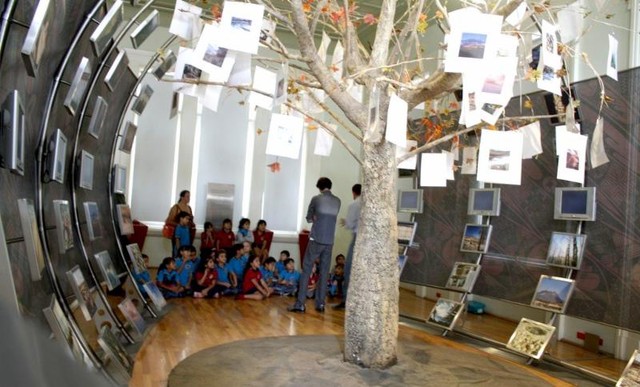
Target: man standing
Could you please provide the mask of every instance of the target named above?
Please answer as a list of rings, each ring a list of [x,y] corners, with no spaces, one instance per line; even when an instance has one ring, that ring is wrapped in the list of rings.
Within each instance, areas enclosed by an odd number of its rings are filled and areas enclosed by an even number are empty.
[[[307,222],[312,223],[308,247],[304,255],[302,275],[300,279],[296,303],[287,309],[292,312],[305,313],[306,292],[314,261],[319,258],[318,270],[320,275],[319,286],[315,294],[315,309],[319,312],[324,312],[328,278],[330,269],[331,257],[335,234],[335,229],[337,218],[341,203],[340,199],[331,193],[332,183],[328,177],[320,177],[317,182],[316,186],[321,193],[311,198],[306,217]]]
[[[354,247],[358,229],[358,225],[361,209],[361,184],[355,184],[352,188],[352,192],[354,201],[349,205],[346,219],[344,218],[340,220],[341,225],[352,232],[353,235],[352,240],[349,246],[344,268],[343,293],[342,301],[338,304],[334,305],[334,309],[344,309],[346,304],[348,289],[353,258]]]

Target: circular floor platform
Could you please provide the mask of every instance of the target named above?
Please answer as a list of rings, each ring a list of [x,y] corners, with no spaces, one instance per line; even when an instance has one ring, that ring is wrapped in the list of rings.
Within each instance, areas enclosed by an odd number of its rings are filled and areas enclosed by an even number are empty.
[[[549,376],[543,378],[532,369],[480,351],[469,351],[421,342],[398,341],[398,364],[385,370],[365,369],[342,361],[343,338],[334,336],[284,336],[232,342],[203,350],[186,358],[171,371],[168,382],[168,387],[229,386],[405,386],[533,386],[537,387],[556,385],[549,382]],[[559,385],[569,385],[557,379]]]

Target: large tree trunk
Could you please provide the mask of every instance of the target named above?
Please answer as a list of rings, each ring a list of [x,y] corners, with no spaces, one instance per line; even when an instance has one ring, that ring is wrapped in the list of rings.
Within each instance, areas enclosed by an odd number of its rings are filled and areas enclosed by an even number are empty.
[[[395,161],[395,146],[383,140],[380,144],[364,143],[364,161],[363,170],[364,178],[361,213],[346,307],[344,360],[369,368],[384,368],[394,365],[397,361],[398,310],[399,292],[396,197],[397,171]]]

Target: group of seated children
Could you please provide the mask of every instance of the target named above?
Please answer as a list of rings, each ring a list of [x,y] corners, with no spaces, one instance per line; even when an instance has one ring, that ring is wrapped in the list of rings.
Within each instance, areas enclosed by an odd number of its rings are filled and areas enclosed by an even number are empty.
[[[267,224],[265,220],[260,220],[254,230],[250,230],[251,221],[247,218],[242,218],[239,223],[237,233],[232,232],[232,221],[228,218],[223,220],[221,229],[216,231],[212,223],[207,221],[204,225],[204,230],[201,235],[201,257],[210,257],[213,251],[227,250],[238,244],[242,244],[247,241],[250,246],[260,258],[261,262],[268,257],[268,253]]]
[[[295,262],[286,249],[280,253],[280,259],[276,262],[275,258],[269,257],[261,264],[260,256],[253,253],[250,242],[246,241],[241,244],[235,244],[228,251],[224,249],[216,249],[212,255],[203,259],[196,256],[196,249],[191,245],[181,246],[178,258],[166,257],[158,269],[156,280],[158,287],[166,298],[190,296],[197,298],[217,298],[228,295],[234,295],[238,299],[263,299],[273,294],[295,296],[298,290],[298,283],[300,279],[300,272],[295,269]],[[306,295],[309,299],[314,297],[319,277],[314,263]],[[341,288],[341,274],[336,273],[344,265],[338,263],[331,276],[329,290]],[[232,257],[227,261],[227,252]]]

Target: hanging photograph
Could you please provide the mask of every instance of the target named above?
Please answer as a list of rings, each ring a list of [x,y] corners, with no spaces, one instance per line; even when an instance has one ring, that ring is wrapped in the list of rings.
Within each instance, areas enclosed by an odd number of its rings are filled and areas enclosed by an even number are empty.
[[[127,170],[124,166],[118,165],[114,165],[114,172],[113,182],[114,186],[113,191],[115,193],[125,194],[127,186]]]
[[[586,241],[587,235],[583,234],[577,234],[557,232],[552,232],[549,248],[547,254],[546,263],[551,266],[557,266],[579,270],[582,262]]]
[[[449,277],[445,286],[446,288],[458,291],[467,292],[471,292],[471,291],[480,271],[480,265],[476,264],[460,262],[456,262]]]
[[[19,93],[16,89],[8,94],[2,105],[0,113],[1,120],[0,125],[0,167],[6,168],[13,173],[22,176],[24,175],[25,151],[25,113]]]
[[[464,304],[459,302],[442,298],[438,298],[426,321],[429,323],[436,325],[447,330],[452,330],[454,327],[457,320],[464,308]]]
[[[540,359],[542,356],[546,347],[551,339],[556,328],[553,326],[530,320],[526,318],[522,318],[508,342],[506,347],[510,349],[536,359]]]
[[[607,59],[606,74],[613,79],[617,81],[618,79],[618,42],[616,38],[609,33],[609,45]]]
[[[55,217],[56,231],[59,249],[59,252],[63,254],[74,246],[74,239],[72,225],[69,202],[66,200],[53,200],[53,202]]]
[[[133,146],[133,144],[137,130],[137,126],[128,120],[120,137],[119,150],[128,154],[130,154]]]
[[[162,293],[158,287],[155,283],[150,281],[151,282],[143,283],[143,287],[155,306],[158,310],[162,310],[167,303]]]
[[[459,73],[465,72],[479,65],[482,61],[495,57],[497,36],[500,35],[503,17],[501,16],[482,13],[475,8],[467,7],[449,13],[449,22],[451,29],[447,41],[447,48],[445,56],[445,71]]]
[[[24,198],[17,200],[21,223],[22,230],[28,258],[31,277],[31,281],[39,281],[42,277],[42,272],[45,267],[45,261],[44,252],[38,228],[33,200]]]
[[[83,57],[76,71],[63,104],[72,116],[74,117],[83,99],[92,72],[89,58]]]
[[[137,243],[133,243],[126,246],[130,259],[132,263],[133,269],[136,274],[145,273],[147,270],[142,254]]]
[[[108,356],[108,357],[122,366],[129,373],[133,368],[133,361],[118,339],[108,326],[105,325],[101,328],[98,340],[99,345]]]
[[[303,128],[303,118],[280,114],[272,114],[270,124],[265,152],[269,155],[285,157],[293,159],[298,159],[302,142]]]
[[[76,297],[76,299],[81,309],[86,320],[90,321],[98,308],[88,284],[85,279],[79,266],[77,265],[67,272],[67,278],[71,286]]]
[[[249,101],[252,106],[258,106],[268,110],[272,110],[276,89],[277,73],[256,65],[254,72],[252,91],[249,96]]]
[[[557,174],[557,179],[584,184],[585,175],[586,151],[588,136],[566,131],[557,131],[556,134],[558,137],[556,142],[559,155],[558,159]]]
[[[461,245],[460,247],[460,251],[474,253],[486,253],[488,248],[489,243],[492,230],[492,225],[470,224],[466,224],[465,227]]]
[[[118,304],[118,307],[129,323],[138,335],[142,336],[146,328],[146,324],[144,320],[137,309],[135,305],[130,298],[126,298]]]
[[[477,180],[488,183],[520,185],[521,181],[522,164],[523,137],[521,132],[511,131],[502,132],[483,129],[481,133],[481,137],[478,158],[478,163]]]
[[[89,238],[92,241],[103,237],[103,231],[98,206],[96,202],[83,202],[84,209],[86,222]]]
[[[224,38],[221,42],[223,47],[251,54],[257,54],[258,50],[260,34],[262,28],[264,11],[264,6],[262,5],[239,2],[225,1],[223,7],[222,17],[220,22],[221,28],[221,33]]]
[[[80,157],[80,174],[79,187],[89,190],[93,189],[94,162],[94,156],[82,149]]]
[[[95,254],[94,255],[95,260],[98,265],[109,290],[111,291],[121,285],[118,274],[112,261],[108,251],[105,250]]]
[[[39,0],[22,48],[21,53],[28,75],[34,78],[37,74],[47,41],[48,31],[51,19],[48,15],[50,11],[50,0]]]
[[[637,348],[633,353],[621,375],[616,384],[616,387],[635,387],[640,385],[640,352]]]
[[[419,156],[421,157],[420,170],[420,187],[447,187],[447,177],[449,173],[447,169],[447,156],[443,153],[423,153]]]
[[[129,235],[134,233],[132,217],[131,216],[131,211],[129,206],[125,204],[120,204],[116,206],[119,227],[121,235]]]
[[[207,89],[207,85],[198,85],[196,82],[203,80],[203,72],[195,63],[195,57],[194,50],[189,48],[180,47],[175,67],[174,76],[174,81],[183,81],[181,82],[173,82],[173,91],[198,98],[203,97]]]
[[[559,277],[553,277],[541,274],[540,279],[532,300],[531,306],[557,313],[564,313],[574,288],[575,280]]]
[[[235,51],[233,51],[221,46],[221,42],[223,38],[219,24],[216,23],[206,24],[206,25],[195,49],[193,55],[194,64],[208,74],[209,81],[214,82],[226,82],[229,78],[235,62]]]
[[[202,8],[196,6],[182,0],[176,0],[175,6],[171,22],[169,29],[169,33],[176,35],[187,41],[194,41],[198,38],[202,24],[200,17],[202,13]]]
[[[90,122],[88,128],[88,134],[99,140],[100,135],[106,116],[108,108],[108,105],[104,98],[98,96],[95,103]]]

